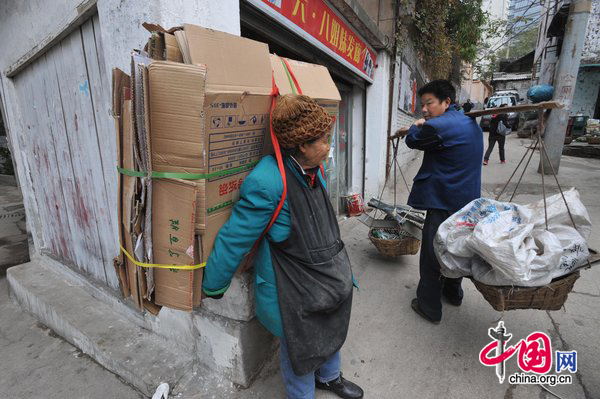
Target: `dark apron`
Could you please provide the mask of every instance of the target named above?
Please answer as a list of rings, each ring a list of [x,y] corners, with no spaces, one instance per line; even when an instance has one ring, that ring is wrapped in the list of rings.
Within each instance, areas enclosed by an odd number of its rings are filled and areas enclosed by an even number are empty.
[[[296,375],[304,375],[315,371],[341,348],[346,338],[350,319],[353,283],[350,261],[340,235],[339,226],[327,194],[318,177],[314,188],[303,186],[286,164],[287,198],[291,220],[291,230],[289,238],[279,243],[269,242],[277,281],[277,289],[284,334],[293,370]]]

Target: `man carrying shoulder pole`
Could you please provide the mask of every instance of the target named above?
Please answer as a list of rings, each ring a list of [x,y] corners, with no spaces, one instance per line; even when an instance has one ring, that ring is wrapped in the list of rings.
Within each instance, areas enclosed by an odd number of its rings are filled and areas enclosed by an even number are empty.
[[[436,80],[426,84],[418,91],[421,101],[424,119],[417,120],[408,131],[396,133],[405,136],[407,147],[423,151],[424,155],[421,167],[415,178],[408,202],[411,207],[428,211],[424,225],[420,257],[420,279],[417,291],[417,298],[413,299],[411,305],[412,309],[426,320],[438,325],[442,316],[442,294],[451,305],[460,306],[463,298],[462,278],[454,279],[443,277],[440,272],[440,266],[433,250],[433,242],[439,226],[451,215],[473,200],[480,197],[481,189],[481,169],[483,154],[483,133],[475,120],[458,111],[455,102],[455,89],[448,80]]]

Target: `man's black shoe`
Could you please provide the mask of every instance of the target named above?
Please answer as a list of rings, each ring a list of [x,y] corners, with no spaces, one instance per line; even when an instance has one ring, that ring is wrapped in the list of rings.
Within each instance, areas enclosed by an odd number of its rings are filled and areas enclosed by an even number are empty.
[[[420,307],[417,298],[414,298],[411,303],[411,308],[419,315],[423,318],[430,322],[434,324],[439,324],[441,320],[437,320],[433,319],[424,313]]]
[[[463,298],[452,297],[448,295],[445,293],[443,293],[443,297],[447,300],[447,302],[454,306],[461,306]]]
[[[316,388],[330,391],[334,393],[338,396],[345,399],[358,399],[363,398],[364,393],[362,389],[357,385],[343,378],[341,372],[340,376],[335,380],[325,383],[316,380]]]

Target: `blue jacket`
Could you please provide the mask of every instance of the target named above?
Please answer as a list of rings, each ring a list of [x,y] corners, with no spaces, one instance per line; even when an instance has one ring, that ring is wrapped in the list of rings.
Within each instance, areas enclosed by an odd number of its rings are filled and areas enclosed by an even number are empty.
[[[269,223],[271,217],[278,205],[283,191],[281,175],[274,157],[266,156],[256,166],[244,181],[241,187],[240,199],[235,205],[229,220],[223,226],[217,235],[213,249],[205,267],[202,288],[207,295],[216,295],[225,292],[228,288],[232,278],[244,256],[251,248]],[[265,237],[260,245],[254,260],[255,295],[256,301],[256,317],[275,336],[284,337],[278,301],[276,278],[271,259],[270,248]],[[291,221],[287,198],[283,208],[266,236],[274,242],[280,242],[288,238],[291,228]],[[302,184],[307,185],[305,181],[291,164],[292,160],[287,158],[288,165]],[[320,171],[318,175],[324,187],[326,183]]]
[[[419,209],[437,209],[455,212],[474,199],[481,197],[481,173],[483,153],[483,132],[474,119],[466,116],[451,105],[443,115],[429,120],[420,127],[413,125],[406,137],[406,143],[408,147],[425,151],[421,167],[414,180],[413,186],[408,201],[409,206]],[[435,135],[439,136],[439,144],[432,147],[431,140]]]

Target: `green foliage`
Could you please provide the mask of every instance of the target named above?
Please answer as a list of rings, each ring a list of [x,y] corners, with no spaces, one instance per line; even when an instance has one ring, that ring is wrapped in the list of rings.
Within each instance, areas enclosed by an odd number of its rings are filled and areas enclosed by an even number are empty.
[[[483,39],[480,43],[477,52],[481,55],[473,63],[476,76],[486,80],[491,80],[493,72],[499,71],[499,60],[506,59],[514,60],[523,56],[535,49],[537,41],[538,27],[536,23],[536,19],[529,17],[518,17],[510,21],[504,20],[488,20],[482,30],[482,35]],[[487,38],[499,38],[500,40],[495,47],[490,48]],[[524,22],[525,26],[514,27],[519,22]]]
[[[536,25],[535,27],[529,28],[521,33],[516,37],[510,41],[508,46],[507,53],[511,59],[516,59],[521,57],[529,53],[535,49],[537,41],[538,32],[538,28]]]
[[[416,41],[417,49],[430,75],[434,78],[448,78],[452,71],[452,59],[458,59],[462,61],[471,62],[475,60],[479,43],[483,32],[482,28],[488,20],[487,14],[481,8],[482,0],[417,0],[415,13],[413,19],[415,27],[419,36]]]

